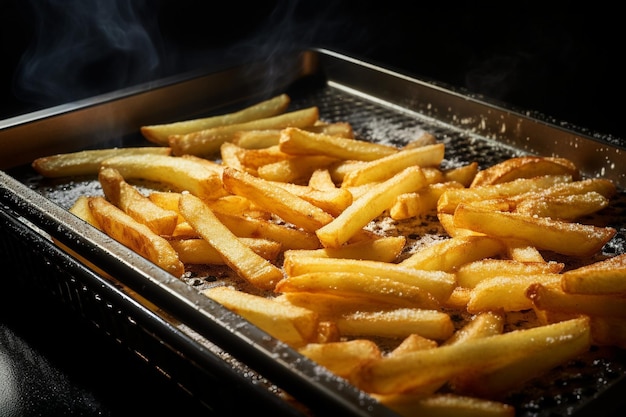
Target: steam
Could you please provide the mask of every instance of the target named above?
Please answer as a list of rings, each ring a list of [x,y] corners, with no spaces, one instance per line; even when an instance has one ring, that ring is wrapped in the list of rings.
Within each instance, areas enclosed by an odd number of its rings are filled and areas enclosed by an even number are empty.
[[[79,99],[115,89],[141,80],[158,70],[159,61],[157,46],[159,39],[155,37],[155,22],[142,20],[142,13],[148,6],[149,1],[103,0],[29,0],[28,6],[35,26],[31,46],[23,55],[16,72],[15,92],[22,100],[47,106]]]

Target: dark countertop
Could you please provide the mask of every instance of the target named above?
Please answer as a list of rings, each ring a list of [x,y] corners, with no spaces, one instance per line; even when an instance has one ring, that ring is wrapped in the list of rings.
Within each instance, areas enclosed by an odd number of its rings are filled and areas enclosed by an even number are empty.
[[[392,2],[361,1],[357,7],[343,2],[261,2],[244,4],[250,13],[241,15],[238,2],[221,6],[218,14],[199,2],[185,0],[173,1],[137,2],[137,11],[116,2],[109,2],[118,21],[140,23],[148,32],[138,33],[126,51],[120,38],[106,38],[120,43],[113,48],[93,29],[81,38],[67,27],[62,37],[53,19],[37,20],[37,16],[52,16],[62,12],[50,1],[36,11],[30,2],[0,0],[2,63],[0,70],[0,119],[209,64],[211,60],[239,54],[257,56],[295,47],[321,46],[345,52],[400,71],[478,93],[524,109],[539,111],[551,116],[605,134],[626,138],[626,125],[622,117],[623,73],[618,44],[624,38],[615,20],[619,14],[611,10],[568,9],[550,13],[528,6],[513,6],[504,11],[489,7],[435,5],[408,7]],[[45,416],[49,415],[116,416],[135,414],[211,415],[197,403],[130,352],[50,301],[0,290],[0,416]],[[32,53],[43,61],[24,67],[21,59]],[[70,10],[79,3],[71,1],[66,12],[97,20],[95,16]],[[155,55],[138,59],[135,54],[147,45]],[[43,39],[34,37],[40,27],[48,33]],[[58,49],[65,52],[64,56],[43,53]],[[62,49],[59,42],[69,42],[74,48]],[[99,55],[86,55],[95,45]],[[93,36],[94,43],[84,42]]]

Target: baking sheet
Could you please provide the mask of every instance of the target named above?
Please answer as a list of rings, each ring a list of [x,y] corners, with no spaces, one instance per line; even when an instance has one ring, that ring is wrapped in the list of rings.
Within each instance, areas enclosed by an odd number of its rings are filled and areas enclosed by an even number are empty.
[[[446,145],[444,168],[459,166],[476,160],[485,167],[513,156],[528,153],[563,156],[574,160],[587,175],[609,177],[622,187],[625,178],[624,169],[618,162],[624,150],[567,128],[550,124],[542,120],[407,77],[328,51],[307,51],[280,62],[288,62],[288,77],[269,80],[232,91],[228,88],[251,72],[234,69],[214,78],[210,75],[188,80],[187,94],[175,94],[170,107],[151,114],[125,116],[125,122],[111,129],[98,129],[81,124],[82,133],[69,140],[41,138],[66,151],[90,147],[125,146],[145,143],[138,133],[139,125],[180,119],[185,115],[218,114],[276,92],[289,92],[293,109],[317,105],[324,121],[346,121],[352,124],[358,138],[400,146],[426,130]],[[172,279],[95,231],[86,233],[81,224],[62,211],[72,205],[78,195],[100,193],[94,178],[75,178],[70,181],[48,180],[34,175],[27,165],[7,167],[7,172],[28,188],[23,190],[18,184],[3,184],[29,203],[45,212],[30,216],[36,224],[40,215],[51,217],[49,223],[35,226],[68,243],[73,249],[95,261],[132,293],[138,292],[172,322],[204,348],[214,342],[227,352],[224,356],[241,358],[258,372],[280,387],[288,387],[302,401],[324,399],[327,406],[358,415],[384,415],[388,412],[331,375],[325,375],[294,352],[251,326],[239,326],[240,320],[197,294],[197,290],[215,281],[207,280],[205,271],[194,272],[185,283]],[[597,412],[599,406],[610,408],[620,400],[612,392],[623,389],[626,362],[622,351],[595,350],[576,363],[556,371],[560,383],[545,391],[553,376],[535,381],[511,398],[520,415],[584,414],[590,403]],[[124,92],[120,97],[109,97],[52,114],[2,127],[0,141],[6,141],[11,130],[27,137],[33,134],[32,124],[60,123],[63,118],[79,123],[77,112],[100,114],[108,107],[120,114],[119,109],[133,109],[129,102],[146,103],[147,97],[164,97],[180,84],[165,83],[162,90]],[[625,232],[621,207],[615,206],[612,219],[619,232],[605,249],[607,254],[624,253]],[[408,223],[399,226],[418,231],[412,244],[416,246],[426,238],[436,238],[442,233],[431,224]],[[230,81],[220,94],[200,99],[197,86],[213,87],[216,79]],[[44,151],[34,147],[21,160]],[[85,145],[84,138],[95,134],[98,138]]]

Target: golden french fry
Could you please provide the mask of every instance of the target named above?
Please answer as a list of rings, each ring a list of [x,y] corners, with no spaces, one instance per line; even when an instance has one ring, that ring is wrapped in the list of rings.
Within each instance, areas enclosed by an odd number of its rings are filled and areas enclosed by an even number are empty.
[[[439,166],[443,159],[445,147],[442,143],[402,150],[368,162],[349,172],[343,177],[342,187],[351,187],[373,182],[378,182],[386,180],[405,169],[412,166],[427,167],[435,167]]]
[[[594,226],[523,215],[517,213],[501,212],[487,210],[470,205],[460,204],[455,211],[454,218],[454,226],[479,232],[493,237],[518,239],[526,241],[539,249],[549,250],[560,254],[583,257],[589,256],[600,250],[615,234],[616,230],[610,227],[598,227]]]
[[[626,318],[621,317],[590,316],[591,323],[592,343],[599,346],[616,346],[622,349],[626,349]]]
[[[97,175],[102,162],[107,159],[117,156],[126,155],[160,155],[169,156],[172,150],[168,147],[138,147],[136,148],[113,148],[93,150],[88,150],[47,156],[36,159],[32,162],[32,167],[42,176],[55,178],[57,177],[87,175]]]
[[[456,283],[455,274],[439,271],[421,270],[399,264],[358,259],[339,259],[324,257],[300,257],[290,256],[283,262],[283,269],[288,276],[293,276],[311,273],[336,272],[351,272],[365,275],[383,277],[387,279],[420,287],[428,292],[439,301],[445,301],[450,295]]]
[[[367,161],[377,159],[398,152],[398,149],[392,146],[379,144],[356,139],[351,139],[338,136],[332,136],[321,133],[311,132],[294,127],[284,129],[281,134],[279,145],[281,150],[286,153],[294,155],[317,155],[330,157],[339,159]]]
[[[294,347],[300,347],[316,340],[319,319],[316,313],[304,308],[278,302],[268,298],[233,289],[232,287],[216,286],[203,291],[203,294],[221,304],[228,309],[240,315],[272,336]]]
[[[578,194],[563,196],[556,196],[540,198],[531,198],[520,201],[515,207],[514,212],[542,217],[547,217],[564,220],[572,221],[581,217],[595,213],[607,207],[609,203],[608,199],[602,195],[596,192],[590,192],[583,194]]]
[[[332,221],[333,217],[320,208],[284,189],[276,186],[272,183],[243,172],[225,167],[222,179],[225,188],[230,192],[237,195],[244,196],[260,207],[277,215],[284,220],[297,226],[307,231],[313,232]]]
[[[328,169],[315,169],[311,174],[308,183],[309,186],[315,189],[321,190],[334,189],[336,188],[336,186],[332,179],[332,178]]]
[[[192,194],[181,194],[179,205],[180,213],[192,226],[202,238],[206,240],[222,255],[224,262],[236,272],[240,277],[261,289],[272,290],[283,275],[281,270],[267,260],[257,254],[242,242],[221,222],[204,202]]]
[[[516,195],[523,195],[529,192],[535,192],[552,187],[556,184],[568,183],[572,182],[571,176],[565,175],[548,175],[525,179],[518,179],[508,182],[471,188],[461,188],[448,190],[442,194],[437,206],[438,212],[449,213],[453,213],[457,206],[462,203],[468,203],[474,201],[481,201],[505,198],[509,198]]]
[[[359,367],[364,363],[381,357],[381,352],[377,345],[370,340],[362,339],[353,339],[355,340],[333,342],[329,343],[310,343],[298,349],[299,353],[305,356],[339,376],[345,378],[349,377],[353,371]]]
[[[319,111],[317,107],[311,107],[303,109],[296,110],[269,117],[234,124],[219,126],[189,133],[179,135],[175,134],[169,136],[168,141],[174,155],[178,155],[189,154],[206,157],[218,153],[222,144],[226,142],[232,141],[236,132],[248,130],[281,129],[292,126],[295,127],[303,127],[312,125],[319,119]]]
[[[408,352],[420,350],[425,349],[429,349],[438,347],[438,342],[434,340],[421,336],[417,334],[410,334],[402,340],[402,342],[386,355],[390,356],[399,355]]]
[[[435,394],[426,396],[413,394],[400,394],[380,395],[374,395],[374,398],[401,416],[405,417],[420,416],[420,415],[438,417],[465,416],[504,417],[515,417],[515,408],[507,404],[501,402],[473,397],[454,394]]]
[[[116,206],[110,203],[104,197],[94,197],[89,199],[89,207],[98,224],[107,235],[133,250],[175,276],[180,278],[184,272],[184,267],[177,254],[166,239],[156,234],[145,225],[135,220]]]
[[[314,171],[319,169],[323,169],[328,167],[338,159],[321,155],[303,155],[301,156],[294,156],[288,159],[261,166],[257,170],[257,176],[266,180],[280,182],[307,183]]]
[[[331,189],[319,190],[309,186],[282,182],[271,182],[274,186],[282,188],[320,208],[333,216],[339,215],[344,210],[353,202],[353,196],[348,190],[336,187]]]
[[[562,276],[561,284],[563,291],[568,293],[591,294],[621,294],[626,296],[626,254],[621,254],[613,257],[571,270],[565,272]]]
[[[203,239],[197,238],[189,239],[170,239],[169,243],[178,254],[181,261],[185,264],[197,264],[220,265],[225,264],[223,257],[210,243]],[[257,238],[239,238],[242,242],[260,256],[270,261],[276,261],[282,245],[278,242]]]
[[[84,195],[80,195],[74,203],[69,209],[69,211],[78,217],[82,219],[91,225],[101,230],[101,228],[96,219],[93,215],[89,206],[89,200],[91,197]]]
[[[162,235],[171,235],[174,231],[178,222],[178,212],[165,209],[157,205],[133,186],[127,183],[122,176],[116,169],[110,168],[102,168],[98,174],[98,178],[107,199],[132,217],[136,220],[146,225],[157,234]]]
[[[233,136],[232,142],[240,147],[247,149],[259,149],[274,146],[279,144],[280,137],[282,129],[268,129],[264,130],[253,130],[236,132]],[[301,129],[316,133],[322,133],[328,135],[349,138],[354,138],[352,127],[349,123],[342,122],[328,123],[321,123],[318,121],[315,125],[304,127]]]
[[[364,195],[360,197],[329,223],[316,230],[317,235],[324,247],[338,247],[345,243],[372,220],[390,207],[397,196],[404,193],[415,191],[426,185],[424,175],[419,167],[409,167],[385,181],[377,184]]]
[[[337,295],[326,292],[318,292],[295,291],[282,293],[274,298],[277,300],[306,308],[317,312],[322,320],[334,322],[336,318],[342,315],[357,312],[372,312],[392,310],[398,308],[397,303],[385,303],[378,299],[362,297],[346,297],[342,295]]]
[[[579,179],[580,173],[574,163],[565,158],[550,157],[530,156],[523,156],[511,158],[478,172],[475,177],[470,186],[472,188],[486,185],[490,185],[507,182],[521,178],[531,178],[546,175],[569,175],[575,180]]]
[[[478,338],[453,344],[386,357],[366,363],[352,375],[351,380],[360,388],[370,393],[388,394],[406,391],[437,382],[446,381],[457,375],[470,372],[495,370],[532,355],[545,355],[558,346],[565,344],[589,346],[590,337],[589,320],[585,317],[544,326],[512,331],[488,337]]]
[[[139,179],[152,181],[170,186],[179,191],[187,191],[199,197],[208,199],[217,198],[226,194],[219,173],[194,160],[172,156],[156,155],[134,155],[130,156],[120,156],[107,159],[102,162],[102,166],[116,169],[126,180]]]
[[[436,210],[438,201],[441,196],[447,189],[454,188],[463,188],[463,185],[455,181],[442,182],[431,184],[415,193],[408,193],[399,195],[393,205],[389,210],[391,219],[399,220],[424,215]]]
[[[626,296],[623,294],[617,295],[595,294],[576,294],[564,292],[561,288],[560,283],[555,283],[551,285],[544,283],[534,283],[528,287],[526,294],[536,308],[542,310],[554,311],[564,313],[582,314],[590,316],[600,316],[626,318]]]
[[[535,283],[552,284],[560,282],[560,274],[533,274],[531,275],[504,275],[487,278],[476,284],[470,293],[470,297],[467,304],[467,311],[473,314],[486,311],[519,311],[533,309],[533,303],[526,295],[526,291],[530,285]]]
[[[444,176],[443,182],[456,182],[461,184],[465,187],[469,187],[478,172],[479,166],[477,162],[471,162],[471,163],[455,168],[449,169],[443,172]]]
[[[545,263],[545,260],[543,256],[536,247],[523,240],[506,238],[508,239],[503,239],[506,247],[506,254],[510,259],[521,262],[541,263]]]
[[[286,110],[290,102],[290,98],[287,94],[282,94],[247,107],[241,110],[225,114],[165,124],[142,126],[140,130],[144,137],[152,142],[163,145],[168,145],[168,139],[170,135],[190,133],[220,126],[246,122],[278,115]]]
[[[553,261],[547,262],[522,262],[511,259],[480,259],[473,262],[460,266],[456,271],[456,277],[458,285],[467,288],[472,288],[482,281],[491,278],[498,276],[515,275],[552,274],[559,274],[563,269],[565,264]]]
[[[448,339],[442,344],[445,345],[458,344],[469,340],[501,334],[504,332],[504,318],[502,314],[491,311],[475,314],[470,322],[457,331]]]
[[[403,266],[420,270],[429,270],[450,271],[464,264],[503,253],[504,246],[501,240],[487,236],[460,236],[439,241],[420,249],[404,260],[399,264]]]
[[[279,293],[296,292],[321,293],[349,297],[358,297],[373,300],[390,305],[395,305],[401,307],[415,307],[429,309],[435,309],[439,307],[438,301],[427,291],[417,286],[382,277],[363,274],[358,272],[313,272],[300,275],[287,277],[279,282],[274,290]]]
[[[360,311],[341,315],[334,318],[341,334],[347,336],[361,336],[399,338],[404,338],[413,333],[434,340],[446,340],[454,333],[454,325],[449,314],[436,310],[413,308],[397,308],[399,309],[370,312]]]
[[[297,262],[297,258],[302,257],[322,257],[343,259],[341,258],[368,260],[383,262],[391,262],[395,261],[403,249],[406,242],[406,237],[402,236],[389,236],[370,240],[359,241],[341,246],[337,248],[323,248],[312,250],[288,250],[284,252],[284,263]]]

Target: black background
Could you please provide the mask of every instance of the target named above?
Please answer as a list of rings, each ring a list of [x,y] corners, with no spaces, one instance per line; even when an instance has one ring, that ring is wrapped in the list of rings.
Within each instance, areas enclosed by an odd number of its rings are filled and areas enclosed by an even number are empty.
[[[570,5],[550,8],[539,3],[476,3],[369,1],[352,2],[316,1],[215,2],[186,0],[168,1],[0,0],[0,120],[19,114],[99,94],[197,68],[216,66],[226,61],[254,59],[292,49],[323,47],[343,52],[412,75],[460,88],[524,109],[533,110],[603,134],[626,138],[626,126],[623,119],[623,29],[617,9],[592,3],[577,9]],[[24,415],[124,415],[128,413],[172,412],[198,416],[202,410],[140,361],[84,323],[43,300],[24,295],[8,294],[0,290],[0,359],[13,364],[13,377],[21,379],[24,393],[16,407]]]

